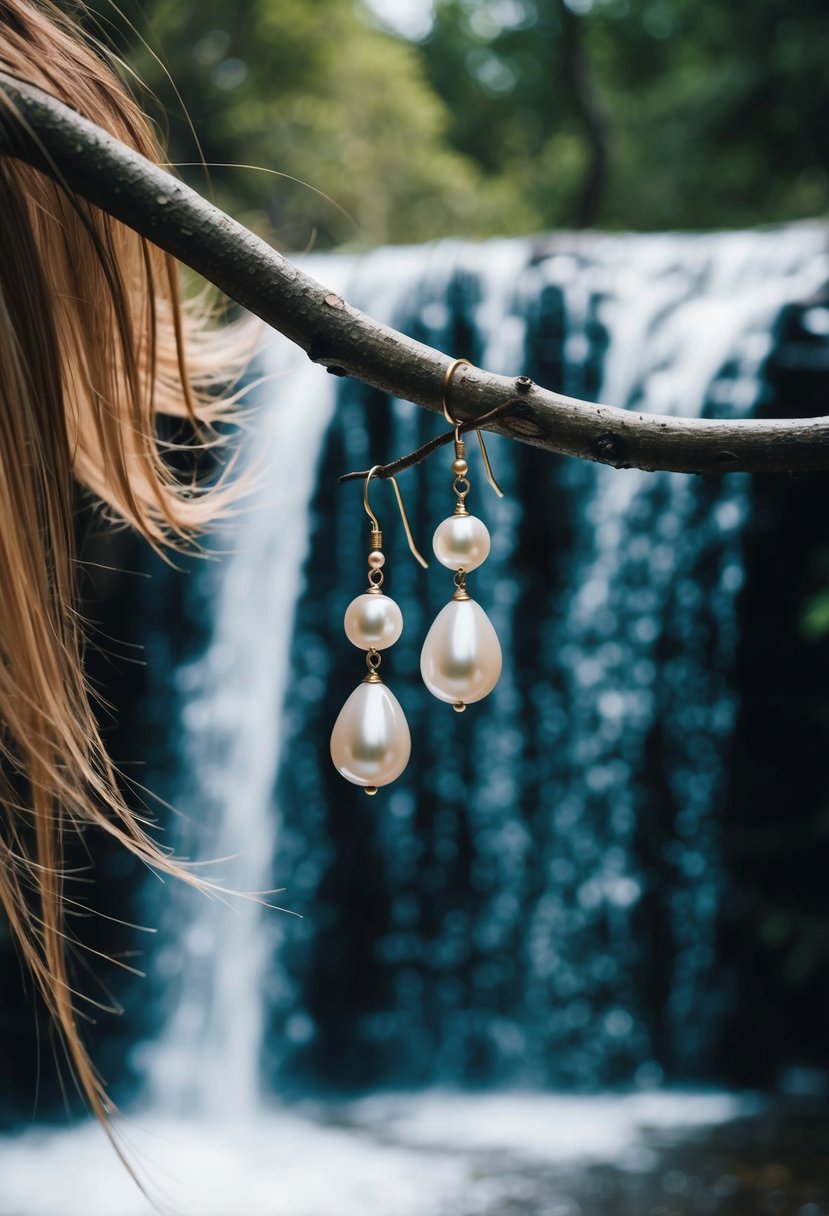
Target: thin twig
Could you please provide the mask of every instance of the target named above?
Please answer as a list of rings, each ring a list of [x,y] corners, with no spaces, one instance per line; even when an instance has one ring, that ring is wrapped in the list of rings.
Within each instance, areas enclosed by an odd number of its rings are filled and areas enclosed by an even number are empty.
[[[424,460],[433,453],[453,441],[455,437],[454,428],[430,440],[412,452],[375,469],[373,476],[380,479],[392,477]],[[513,398],[502,403],[479,418],[461,424],[458,429],[460,434],[465,434],[475,430],[485,428],[488,424],[505,415],[517,405],[521,403],[521,399]],[[369,470],[351,472],[340,476],[338,480],[340,484],[356,480],[365,480],[369,474]]]

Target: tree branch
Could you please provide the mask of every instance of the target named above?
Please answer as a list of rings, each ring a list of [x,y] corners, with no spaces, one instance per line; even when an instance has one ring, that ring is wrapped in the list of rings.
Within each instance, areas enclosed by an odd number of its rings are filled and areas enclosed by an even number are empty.
[[[443,381],[450,357],[369,318],[308,276],[243,227],[168,174],[41,90],[0,72],[0,151],[28,162],[172,254],[306,351],[310,359],[337,375],[349,375],[379,389],[440,413]],[[689,472],[756,471],[803,471],[829,468],[829,418],[794,420],[704,420],[647,415],[569,398],[538,387],[522,376],[518,381],[471,367],[461,367],[453,380],[453,409],[458,418],[472,420],[521,395],[508,413],[489,423],[487,429],[550,451],[621,467]]]

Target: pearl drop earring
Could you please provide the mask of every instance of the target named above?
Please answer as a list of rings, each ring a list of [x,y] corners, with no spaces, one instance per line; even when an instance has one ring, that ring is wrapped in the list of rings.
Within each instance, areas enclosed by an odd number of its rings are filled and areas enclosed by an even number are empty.
[[[368,589],[348,604],[344,619],[346,637],[356,646],[366,651],[368,674],[346,701],[336,720],[331,736],[330,749],[334,765],[346,779],[373,796],[380,787],[392,783],[405,769],[410,757],[411,739],[405,715],[397,699],[380,678],[381,651],[393,645],[402,636],[403,618],[399,605],[383,593],[385,555],[382,550],[382,531],[368,501],[370,479],[381,466],[373,466],[364,483],[363,506],[371,522],[370,549],[368,556]],[[410,550],[417,561],[425,568],[429,566],[416,547],[396,478],[390,476]]]
[[[483,609],[469,595],[466,584],[467,574],[476,569],[485,561],[490,551],[490,535],[484,522],[468,513],[466,499],[470,489],[465,444],[460,435],[460,423],[450,414],[447,398],[453,375],[459,366],[470,363],[465,359],[457,359],[449,367],[444,378],[443,413],[455,432],[455,456],[452,467],[456,505],[453,515],[441,522],[433,535],[433,548],[439,563],[454,571],[455,593],[435,619],[424,642],[421,655],[421,675],[429,691],[459,712],[488,695],[498,682],[502,667],[502,654],[496,631]],[[504,495],[494,478],[481,432],[476,430],[488,479],[499,498]]]

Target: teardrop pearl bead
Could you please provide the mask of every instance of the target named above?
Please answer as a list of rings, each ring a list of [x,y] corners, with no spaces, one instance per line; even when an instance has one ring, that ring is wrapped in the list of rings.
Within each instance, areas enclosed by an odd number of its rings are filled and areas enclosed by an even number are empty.
[[[490,551],[490,534],[482,520],[470,515],[453,515],[444,520],[438,525],[433,538],[433,549],[440,563],[450,569],[456,571],[460,569],[469,572],[479,567],[486,559]]]
[[[464,705],[479,701],[491,692],[497,683],[502,670],[502,653],[496,632],[487,615],[475,600],[451,600],[437,616],[426,637],[421,654],[421,673],[426,686],[436,697],[445,702]]]
[[[394,600],[382,593],[368,592],[356,597],[347,607],[344,618],[344,630],[349,640],[356,646],[364,650],[382,650],[391,646],[400,638],[403,627],[402,611]]]
[[[365,787],[380,787],[391,783],[403,772],[410,758],[411,746],[410,732],[403,710],[393,693],[381,682],[362,682],[346,701],[334,725],[330,743],[331,757],[336,768],[351,783]]]

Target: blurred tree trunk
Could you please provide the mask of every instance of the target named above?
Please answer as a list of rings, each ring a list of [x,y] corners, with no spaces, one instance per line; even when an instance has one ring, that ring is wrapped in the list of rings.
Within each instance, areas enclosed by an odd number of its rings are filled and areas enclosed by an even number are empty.
[[[579,119],[583,126],[588,147],[589,162],[575,208],[574,225],[578,228],[596,227],[606,190],[609,167],[610,124],[592,79],[589,59],[584,42],[582,21],[565,0],[557,0],[562,20],[562,64],[565,83]]]

